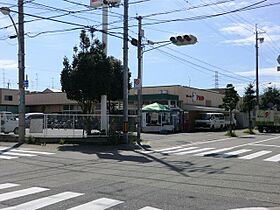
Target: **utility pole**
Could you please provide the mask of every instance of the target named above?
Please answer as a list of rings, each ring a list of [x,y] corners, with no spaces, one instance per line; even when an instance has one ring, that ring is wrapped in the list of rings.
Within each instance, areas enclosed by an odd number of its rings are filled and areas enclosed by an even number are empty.
[[[124,18],[123,27],[124,25],[123,33],[124,31],[123,40],[123,69],[124,67],[123,74],[123,134],[124,142],[127,143],[128,143],[128,0],[124,0]]]
[[[259,108],[259,77],[258,72],[259,68],[258,59],[259,55],[258,48],[259,50],[258,42],[262,43],[264,40],[264,38],[260,38],[257,36],[261,33],[258,30],[257,23],[255,26],[255,35],[256,35],[255,39],[256,45],[255,43],[256,51],[256,96],[257,108]]]
[[[104,45],[104,52],[107,56],[107,49],[108,37],[107,33],[108,29],[108,3],[104,1],[103,5],[102,6],[102,42]]]
[[[137,94],[138,92],[138,117],[137,136],[137,143],[140,144],[141,138],[142,117],[142,111],[141,113],[142,103],[142,77],[143,73],[142,71],[143,61],[142,57],[143,57],[142,39],[143,35],[142,24],[142,17],[140,16],[136,18],[138,21],[138,40],[137,44],[138,50],[138,79],[140,83],[138,89]]]
[[[24,85],[25,65],[24,61],[25,57],[24,44],[24,17],[23,0],[18,0],[18,35],[17,33],[18,39],[18,65],[19,71],[18,75],[19,79],[19,104],[18,108],[19,116],[19,143],[24,143],[25,137],[25,89]]]

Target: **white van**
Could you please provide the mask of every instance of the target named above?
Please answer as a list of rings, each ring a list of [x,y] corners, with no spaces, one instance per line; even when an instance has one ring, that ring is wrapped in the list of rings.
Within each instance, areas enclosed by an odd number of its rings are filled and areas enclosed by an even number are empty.
[[[221,129],[221,130],[225,128],[225,118],[223,113],[201,113],[198,118],[198,119],[195,120],[195,128],[198,129],[210,129],[212,130],[217,129]]]
[[[1,128],[1,132],[5,132],[3,133],[7,134],[11,132],[14,132],[14,134],[18,134],[19,124],[18,118],[11,112],[0,112],[1,122],[0,126]]]

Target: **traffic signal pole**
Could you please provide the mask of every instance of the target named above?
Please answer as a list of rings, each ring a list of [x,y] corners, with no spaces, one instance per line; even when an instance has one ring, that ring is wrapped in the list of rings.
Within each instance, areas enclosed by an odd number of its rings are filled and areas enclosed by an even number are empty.
[[[138,95],[138,117],[137,136],[137,143],[140,144],[141,138],[142,119],[142,110],[141,112],[142,106],[142,77],[143,73],[142,71],[143,57],[142,38],[143,34],[142,25],[142,18],[143,17],[139,16],[136,18],[138,21],[138,40],[137,44],[138,52],[138,79],[140,82],[140,84],[137,91]]]
[[[123,74],[123,139],[125,143],[128,143],[128,39],[128,0],[124,0],[124,9],[123,36],[123,69],[124,67]]]

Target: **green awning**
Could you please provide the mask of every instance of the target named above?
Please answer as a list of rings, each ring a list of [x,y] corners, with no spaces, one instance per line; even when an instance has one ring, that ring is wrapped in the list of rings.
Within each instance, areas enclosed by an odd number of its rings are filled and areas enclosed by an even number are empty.
[[[165,105],[163,105],[158,103],[155,103],[147,105],[141,109],[143,110],[141,111],[146,112],[171,112],[172,110],[168,107]]]

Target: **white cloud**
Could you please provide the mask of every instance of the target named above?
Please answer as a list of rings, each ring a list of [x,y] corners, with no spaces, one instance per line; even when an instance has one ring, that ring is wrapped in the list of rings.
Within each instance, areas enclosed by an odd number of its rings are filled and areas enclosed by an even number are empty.
[[[276,67],[272,67],[270,68],[260,68],[259,71],[259,76],[265,76],[278,77],[280,76],[280,72],[277,72],[277,71]],[[255,77],[256,73],[256,70],[251,70],[253,71],[237,72],[235,73],[238,74],[242,76],[251,77]]]
[[[219,30],[222,32],[227,33],[225,34],[235,35],[244,36],[248,36],[252,35],[252,31],[251,33],[248,29],[248,25],[240,23],[238,25],[237,23],[230,26],[226,27],[225,27]]]
[[[237,45],[251,45],[255,43],[255,37],[253,28],[254,27],[247,24],[240,23],[236,23],[226,27],[220,29],[221,32],[230,35],[237,37],[230,40],[223,41],[225,42],[222,43]],[[264,37],[265,39],[264,45],[267,43],[276,42],[280,41],[280,27],[279,25],[275,25],[271,23],[266,23],[259,27],[261,32],[266,32],[264,33],[260,33],[260,37]],[[249,30],[251,29],[252,31]]]
[[[13,60],[0,60],[0,69],[16,69],[18,66],[17,61]]]

